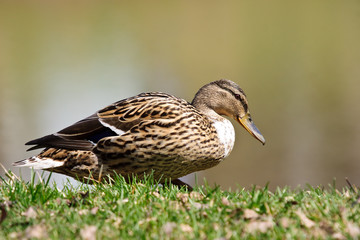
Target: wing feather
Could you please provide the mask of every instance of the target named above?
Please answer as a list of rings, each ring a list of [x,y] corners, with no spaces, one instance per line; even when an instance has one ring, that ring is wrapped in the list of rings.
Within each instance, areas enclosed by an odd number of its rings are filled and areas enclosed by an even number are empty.
[[[63,129],[56,133],[49,135],[27,142],[26,145],[36,145],[27,150],[32,150],[40,148],[63,148],[73,150],[91,150],[98,141],[106,137],[121,135],[143,122],[156,119],[170,119],[176,117],[176,113],[172,112],[171,105],[177,103],[174,105],[188,104],[186,101],[175,97],[168,94],[156,92],[157,93],[143,93],[136,96],[119,101],[102,109],[96,113],[79,121],[72,125]]]

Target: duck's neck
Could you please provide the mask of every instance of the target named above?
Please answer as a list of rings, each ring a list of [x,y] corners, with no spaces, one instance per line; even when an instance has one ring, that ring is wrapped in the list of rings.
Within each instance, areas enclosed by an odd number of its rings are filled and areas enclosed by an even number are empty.
[[[199,111],[211,119],[217,121],[221,121],[226,118],[223,117],[219,114],[212,108],[210,103],[205,100],[206,99],[212,99],[206,97],[205,94],[200,91],[195,95],[195,96],[191,104],[192,105]]]
[[[198,95],[199,94],[197,94],[191,104],[198,110],[202,113],[208,117],[214,127],[215,127],[219,141],[223,146],[224,150],[224,156],[222,157],[227,157],[230,153],[234,145],[235,139],[235,133],[234,128],[231,122],[227,119],[223,117],[219,114],[213,109],[202,99],[197,99]]]

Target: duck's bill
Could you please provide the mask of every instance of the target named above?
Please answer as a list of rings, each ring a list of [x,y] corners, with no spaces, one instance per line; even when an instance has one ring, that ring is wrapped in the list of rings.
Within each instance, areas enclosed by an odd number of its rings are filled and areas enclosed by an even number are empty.
[[[265,143],[265,139],[253,122],[251,118],[250,114],[246,114],[244,117],[240,118],[240,117],[237,119],[240,124],[252,135],[264,145]]]

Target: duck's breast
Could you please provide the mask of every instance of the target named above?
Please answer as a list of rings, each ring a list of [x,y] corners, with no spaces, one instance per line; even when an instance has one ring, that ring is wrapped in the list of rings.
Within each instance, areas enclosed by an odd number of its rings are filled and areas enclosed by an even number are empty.
[[[234,128],[231,122],[228,120],[224,118],[220,121],[214,121],[213,124],[217,132],[217,135],[219,139],[219,142],[223,145],[224,149],[224,158],[228,156],[232,150],[234,145],[235,139],[235,133]]]

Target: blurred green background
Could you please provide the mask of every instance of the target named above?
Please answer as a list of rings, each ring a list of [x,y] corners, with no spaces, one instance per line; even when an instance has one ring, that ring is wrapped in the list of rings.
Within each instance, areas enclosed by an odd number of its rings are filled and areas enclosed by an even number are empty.
[[[360,108],[360,2],[355,0],[343,1],[282,1],[81,1],[0,1],[0,163],[19,174],[19,169],[12,168],[10,163],[32,156],[37,152],[26,152],[25,142],[59,130],[111,103],[141,92],[154,91],[164,91],[191,101],[197,90],[206,83],[222,78],[228,78],[238,83],[246,91],[254,121],[268,142],[263,146],[249,135],[241,126],[234,122],[236,133],[236,142],[232,154],[217,167],[196,174],[201,183],[204,176],[210,184],[219,184],[224,189],[250,186],[254,184],[264,186],[268,181],[271,188],[288,185],[293,187],[306,184],[327,186],[336,177],[338,186],[345,185],[344,177],[349,177],[353,184],[360,184]],[[22,169],[21,174],[27,179],[30,169]],[[194,175],[187,177],[187,183],[195,180]],[[58,175],[53,178],[60,182],[62,177]]]

